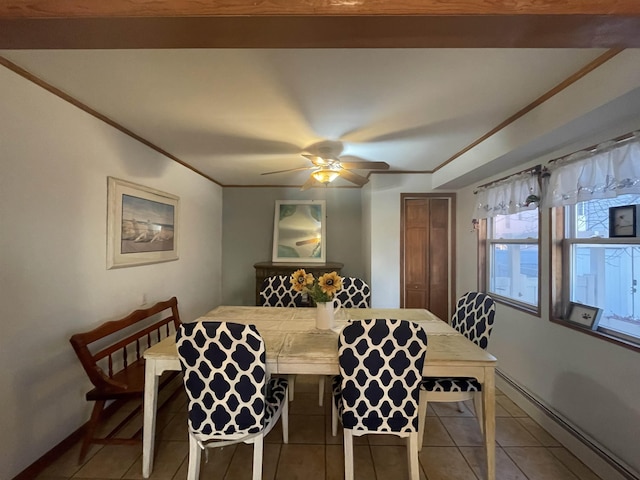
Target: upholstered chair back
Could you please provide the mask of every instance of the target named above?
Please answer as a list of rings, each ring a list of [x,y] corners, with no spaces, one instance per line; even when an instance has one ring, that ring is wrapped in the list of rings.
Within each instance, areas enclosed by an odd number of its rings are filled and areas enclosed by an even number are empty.
[[[188,405],[188,421],[191,432],[202,442],[221,434],[228,435],[257,433],[262,430],[265,418],[265,395],[266,375],[264,342],[254,326],[223,322],[195,322],[181,325],[176,337],[179,356],[184,378],[184,383],[189,400]]]
[[[350,322],[340,333],[338,347],[340,375],[339,379],[341,393],[337,398],[341,404],[338,408],[345,429],[386,432],[418,432],[418,412],[419,388],[427,345],[427,337],[422,327],[412,322],[394,319],[370,319]]]
[[[290,276],[286,275],[274,275],[264,279],[261,286],[260,295],[260,305],[268,307],[299,307],[303,306],[303,294],[292,290],[290,280]]]
[[[495,313],[495,304],[491,297],[483,293],[477,292],[468,292],[459,298],[456,309],[451,321],[451,326],[464,335],[483,349],[487,348],[494,321]]]
[[[347,308],[370,308],[370,288],[366,282],[359,278],[353,277],[344,277],[342,289],[335,295],[342,307]]]

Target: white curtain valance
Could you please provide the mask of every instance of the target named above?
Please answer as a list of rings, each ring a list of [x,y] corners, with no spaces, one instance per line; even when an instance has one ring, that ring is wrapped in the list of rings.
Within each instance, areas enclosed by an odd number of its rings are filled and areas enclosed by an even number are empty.
[[[506,179],[490,185],[486,187],[479,188],[476,193],[476,199],[475,218],[479,219],[502,215],[517,213],[524,210],[531,210],[537,208],[540,197],[540,190],[537,173],[531,171],[523,173],[517,174]]]
[[[593,152],[579,152],[557,161],[549,165],[550,176],[545,189],[545,195],[543,201],[544,207],[556,207],[575,204],[584,201],[594,199],[611,198],[625,194],[640,194],[640,133],[636,131],[631,139],[622,143],[609,142],[598,146]]]

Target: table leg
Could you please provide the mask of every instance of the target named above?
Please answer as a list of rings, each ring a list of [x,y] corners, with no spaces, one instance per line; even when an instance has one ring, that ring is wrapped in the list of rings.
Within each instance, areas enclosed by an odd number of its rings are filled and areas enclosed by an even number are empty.
[[[155,434],[157,403],[159,377],[156,373],[155,362],[153,359],[145,359],[145,379],[143,409],[143,446],[142,473],[144,478],[148,478],[151,473],[153,465]]]
[[[495,480],[496,471],[495,450],[495,368],[486,366],[484,383],[482,391],[483,399],[483,415],[487,469],[486,480]]]

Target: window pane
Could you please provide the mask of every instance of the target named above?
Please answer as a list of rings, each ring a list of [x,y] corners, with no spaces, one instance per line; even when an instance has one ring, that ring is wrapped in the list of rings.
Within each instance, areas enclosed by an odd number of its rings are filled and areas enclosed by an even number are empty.
[[[609,199],[599,199],[579,203],[573,207],[575,219],[575,228],[568,228],[569,233],[575,231],[574,238],[588,238],[597,237],[608,238],[609,234],[609,207],[636,204],[640,203],[640,195],[634,195],[628,194]]]
[[[534,306],[538,305],[538,245],[500,244],[491,244],[491,270],[489,275],[490,281],[489,292]]]
[[[603,312],[599,325],[640,339],[640,293],[638,287],[638,278],[640,274],[640,246],[622,245],[588,244],[584,245],[572,245],[571,301],[602,308]]]
[[[517,239],[538,238],[538,209],[524,211],[519,213],[508,215],[499,215],[492,218],[491,238],[498,239]]]

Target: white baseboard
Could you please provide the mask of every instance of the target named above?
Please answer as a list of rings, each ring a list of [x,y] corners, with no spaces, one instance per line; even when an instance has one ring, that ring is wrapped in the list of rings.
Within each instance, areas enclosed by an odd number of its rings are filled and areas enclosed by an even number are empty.
[[[565,447],[578,458],[603,480],[640,480],[640,473],[636,472],[614,455],[585,434],[578,428],[515,381],[502,372],[496,371],[496,387],[500,390]]]

